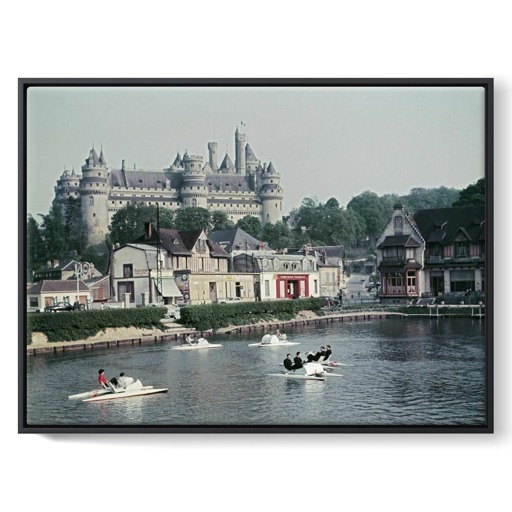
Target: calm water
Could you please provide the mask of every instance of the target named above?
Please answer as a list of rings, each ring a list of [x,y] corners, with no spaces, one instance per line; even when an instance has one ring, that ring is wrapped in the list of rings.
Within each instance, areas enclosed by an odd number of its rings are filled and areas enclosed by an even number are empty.
[[[480,425],[485,422],[485,341],[484,322],[470,319],[437,320],[417,319],[383,319],[361,322],[336,323],[305,329],[287,330],[288,340],[301,342],[297,346],[268,348],[248,347],[248,343],[259,341],[261,335],[213,337],[210,341],[224,344],[223,348],[200,351],[171,351],[179,342],[165,342],[154,345],[31,356],[27,364],[27,417],[29,425],[109,426],[118,425],[364,425]],[[271,377],[268,373],[276,373],[287,352],[317,350],[321,344],[330,344],[333,349],[332,359],[347,364],[335,371],[343,374],[343,378],[329,378],[324,381],[309,381]],[[168,393],[101,403],[86,403],[68,400],[66,396],[95,388],[98,368],[104,368],[109,379],[122,371],[141,380],[144,384],[170,388]]]

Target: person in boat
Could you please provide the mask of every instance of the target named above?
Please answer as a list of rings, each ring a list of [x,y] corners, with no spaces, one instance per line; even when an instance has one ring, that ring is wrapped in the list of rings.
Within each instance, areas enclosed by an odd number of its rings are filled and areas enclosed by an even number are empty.
[[[328,344],[325,353],[325,355],[323,360],[327,361],[331,355],[332,353],[331,346],[329,345]]]
[[[126,388],[129,385],[135,382],[135,379],[131,377],[126,376],[124,372],[121,372],[119,378],[117,379],[118,383],[122,388]]]
[[[300,356],[301,352],[297,352],[295,359],[294,357],[294,362],[292,368],[290,369],[295,370],[303,367],[303,361],[301,357]]]
[[[288,353],[286,357],[283,362],[283,364],[287,371],[288,370],[292,370],[293,368],[293,363],[291,359],[291,354]]]
[[[197,337],[196,335],[192,336],[190,335],[186,337],[186,341],[191,344],[197,344]]]
[[[315,361],[315,353],[311,351],[307,354],[307,362],[311,362]]]
[[[108,381],[104,373],[104,369],[99,369],[98,374],[98,381],[101,387],[104,388],[110,388],[109,383],[110,383],[115,386],[118,386],[118,382],[116,378],[114,377]]]
[[[325,348],[323,345],[320,349],[321,350],[317,352],[314,357],[314,361],[318,361],[322,358],[324,358],[326,353]]]

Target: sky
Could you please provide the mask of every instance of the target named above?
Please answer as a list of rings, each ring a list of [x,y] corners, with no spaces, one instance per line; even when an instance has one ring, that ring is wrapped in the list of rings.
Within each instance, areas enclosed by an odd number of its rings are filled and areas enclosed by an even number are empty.
[[[344,206],[355,196],[368,189],[380,195],[388,193],[406,194],[414,187],[434,188],[442,185],[462,189],[484,176],[484,91],[478,87],[221,87],[31,87],[27,92],[27,211],[33,215],[48,213],[54,194],[55,182],[65,169],[79,172],[92,146],[103,151],[110,168],[120,168],[124,158],[127,168],[162,169],[172,163],[177,152],[203,155],[205,163],[208,158],[207,142],[215,140],[218,144],[218,164],[227,151],[234,163],[234,133],[237,127],[245,132],[256,157],[263,162],[271,161],[281,176],[285,196],[283,210],[285,214],[299,205],[304,197],[314,197],[323,203],[333,196]]]

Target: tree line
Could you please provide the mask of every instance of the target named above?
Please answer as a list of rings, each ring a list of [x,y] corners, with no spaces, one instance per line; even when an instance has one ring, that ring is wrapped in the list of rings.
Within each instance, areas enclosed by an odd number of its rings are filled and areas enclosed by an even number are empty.
[[[307,197],[280,222],[262,225],[260,219],[248,215],[233,223],[224,211],[210,213],[207,209],[196,207],[174,210],[159,207],[158,220],[160,227],[182,230],[202,229],[213,231],[238,227],[277,250],[309,244],[313,246],[330,245],[344,245],[347,250],[372,252],[375,248],[375,242],[390,218],[394,205],[401,202],[411,214],[424,209],[485,204],[485,181],[483,178],[461,191],[443,186],[431,189],[414,188],[406,195],[387,194],[380,196],[370,191],[365,191],[351,199],[345,208],[333,197],[322,203],[313,197]],[[47,260],[73,258],[94,263],[100,272],[106,272],[109,249],[114,245],[132,242],[144,233],[144,223],[149,222],[157,223],[157,206],[143,204],[129,205],[115,213],[111,220],[110,233],[106,240],[106,250],[86,245],[79,200],[69,198],[63,213],[61,208],[55,200],[48,213],[40,216],[39,222],[29,214],[27,221],[27,255],[29,271],[43,266]]]

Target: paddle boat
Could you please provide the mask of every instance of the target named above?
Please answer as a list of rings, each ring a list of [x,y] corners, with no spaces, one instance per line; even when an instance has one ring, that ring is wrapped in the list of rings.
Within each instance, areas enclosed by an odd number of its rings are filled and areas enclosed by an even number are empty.
[[[288,345],[298,345],[298,342],[291,342],[287,340],[286,334],[274,335],[267,334],[262,337],[261,342],[249,344],[248,346],[269,347]]]
[[[223,346],[222,344],[215,344],[209,343],[206,339],[202,337],[198,338],[187,336],[185,340],[186,344],[181,345],[177,346],[171,348],[171,350],[192,350],[214,348],[219,348]]]
[[[304,363],[302,367],[298,369],[294,370],[284,370],[279,373],[269,374],[269,376],[273,376],[286,378],[308,380],[325,380],[326,377],[343,377],[339,374],[328,373],[321,364],[314,362]]]
[[[140,380],[134,380],[134,382],[127,385],[127,387],[115,386],[111,382],[107,388],[102,388],[74,395],[68,396],[68,399],[73,400],[80,400],[84,402],[91,402],[118,399],[167,392],[169,388],[155,388],[152,386],[143,386]]]

